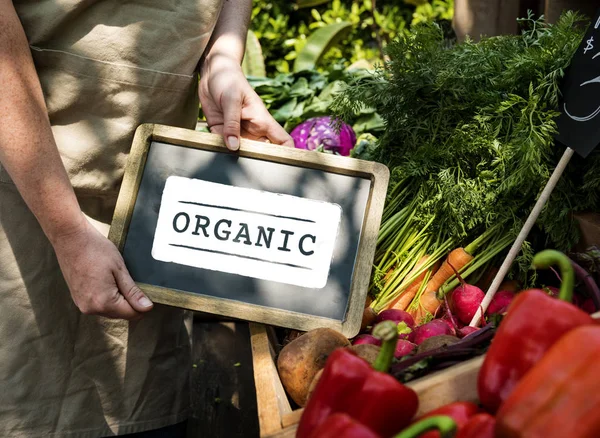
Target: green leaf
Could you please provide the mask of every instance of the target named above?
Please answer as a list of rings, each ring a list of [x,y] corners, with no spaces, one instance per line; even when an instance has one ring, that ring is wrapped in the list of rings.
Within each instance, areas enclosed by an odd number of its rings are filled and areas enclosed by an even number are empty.
[[[294,64],[293,71],[298,72],[304,70],[313,70],[318,62],[329,49],[347,36],[352,27],[351,23],[343,21],[325,26],[315,31],[308,37],[303,49],[299,52]]]
[[[329,2],[329,0],[298,0],[295,5],[296,9],[299,9],[313,7],[321,5]]]
[[[336,80],[338,81],[334,81],[327,85],[319,95],[319,99],[323,100],[332,101],[338,93],[342,91],[345,87],[345,83],[340,80]]]
[[[290,96],[295,97],[306,97],[311,96],[314,94],[313,90],[309,87],[308,80],[302,76],[290,89]]]
[[[385,126],[385,122],[378,113],[374,113],[370,114],[364,115],[357,119],[353,126],[353,128],[357,134],[364,132],[370,132],[383,130]]]
[[[266,77],[266,72],[264,60],[260,43],[257,37],[252,30],[248,30],[246,44],[245,52],[242,64],[242,70],[246,76],[259,77]]]
[[[293,98],[283,105],[272,115],[275,120],[281,123],[285,121],[290,118],[297,104],[297,99]]]

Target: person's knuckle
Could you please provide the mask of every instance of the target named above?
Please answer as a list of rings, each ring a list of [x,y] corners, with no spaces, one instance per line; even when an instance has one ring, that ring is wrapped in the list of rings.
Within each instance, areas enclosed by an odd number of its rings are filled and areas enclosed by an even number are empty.
[[[228,104],[241,106],[242,100],[242,96],[240,92],[234,88],[232,88],[223,93],[223,98]]]
[[[141,290],[138,286],[134,285],[131,286],[124,291],[124,294],[127,298],[135,300],[141,298],[142,294],[143,294]]]
[[[227,132],[237,132],[241,129],[241,124],[239,120],[228,120],[225,124],[223,129]]]

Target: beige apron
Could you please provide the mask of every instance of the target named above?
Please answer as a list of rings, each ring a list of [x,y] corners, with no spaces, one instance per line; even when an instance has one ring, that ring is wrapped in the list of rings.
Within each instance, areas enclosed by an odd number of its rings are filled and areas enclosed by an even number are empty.
[[[189,412],[190,313],[159,305],[140,321],[131,323],[80,314],[72,302],[51,247],[4,170],[0,166],[0,437],[96,437],[130,433],[162,427],[184,420]],[[62,157],[84,211],[106,235],[135,128],[146,121],[191,128],[195,127],[198,111],[196,67],[221,9],[221,0],[142,0],[132,1],[64,0],[14,1],[27,35],[48,107],[51,124]]]

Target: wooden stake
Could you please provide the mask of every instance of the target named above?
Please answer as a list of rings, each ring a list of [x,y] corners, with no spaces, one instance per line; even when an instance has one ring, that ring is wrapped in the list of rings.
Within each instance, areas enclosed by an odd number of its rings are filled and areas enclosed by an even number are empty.
[[[523,244],[549,198],[552,192],[570,160],[574,152],[572,148],[567,148],[539,197],[530,214],[517,237],[488,290],[478,310],[469,325],[476,328],[480,323],[481,316],[486,310],[508,271],[514,260],[520,251]]]

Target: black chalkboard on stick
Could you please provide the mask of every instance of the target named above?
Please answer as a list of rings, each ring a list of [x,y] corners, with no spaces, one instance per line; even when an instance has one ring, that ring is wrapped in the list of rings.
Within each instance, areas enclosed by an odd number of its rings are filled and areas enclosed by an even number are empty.
[[[565,74],[561,88],[560,115],[557,120],[558,130],[557,140],[564,145],[574,150],[585,158],[600,142],[600,9],[587,31]]]
[[[351,337],[358,333],[369,283],[376,242],[388,185],[389,171],[383,164],[243,140],[239,152],[231,153],[225,148],[219,136],[160,125],[141,125],[136,133],[108,238],[117,245],[134,280],[155,302],[225,316],[302,330],[329,326]]]

